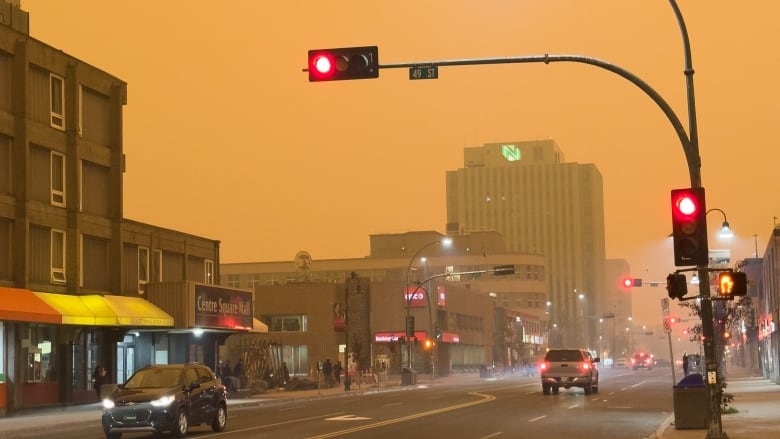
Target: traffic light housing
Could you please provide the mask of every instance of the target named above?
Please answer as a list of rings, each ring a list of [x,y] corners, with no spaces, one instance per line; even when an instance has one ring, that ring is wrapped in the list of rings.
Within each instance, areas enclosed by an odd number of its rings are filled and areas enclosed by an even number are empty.
[[[643,284],[642,279],[636,278],[627,277],[623,278],[621,282],[623,287],[626,288],[637,287],[641,287]]]
[[[726,271],[718,273],[718,280],[717,291],[718,297],[729,299],[738,296],[745,296],[747,293],[747,282],[746,273],[742,272]]]
[[[704,188],[700,187],[677,189],[671,191],[671,200],[674,249],[675,266],[708,266],[708,252],[705,193]]]
[[[434,330],[435,340],[438,342],[442,340],[442,333],[441,329],[438,324],[436,324]]]
[[[672,273],[667,276],[667,286],[666,286],[669,298],[674,299],[681,299],[687,295],[687,280],[685,275],[681,273]]]
[[[366,46],[362,47],[354,47],[308,50],[308,70],[310,82],[345,80],[378,78],[379,74],[378,55],[378,46]]]

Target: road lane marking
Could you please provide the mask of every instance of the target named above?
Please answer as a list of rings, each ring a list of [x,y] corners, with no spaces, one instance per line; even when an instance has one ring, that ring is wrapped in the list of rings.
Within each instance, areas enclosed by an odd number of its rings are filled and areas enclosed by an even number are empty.
[[[256,426],[240,429],[234,429],[232,428],[228,431],[217,433],[212,434],[211,436],[219,436],[226,435],[237,432],[241,432],[264,429],[279,426],[305,421],[318,419],[330,417],[337,415],[343,414],[345,412],[334,412],[336,413],[326,414],[322,415],[284,421],[275,423]]]
[[[382,407],[389,407],[403,405],[403,403],[402,402],[398,402],[396,403],[386,404]]]
[[[581,406],[580,404],[575,404],[570,406],[569,405],[568,409],[572,409],[577,408]]]
[[[488,439],[499,436],[503,434],[503,432],[498,432],[485,436],[479,439]]]
[[[341,436],[361,431],[368,430],[380,427],[404,422],[420,418],[443,413],[489,402],[495,400],[495,396],[476,392],[470,392],[469,395],[477,396],[483,398],[478,400],[428,411],[406,416],[400,418],[390,419],[366,425],[338,431],[321,435],[308,437],[307,439],[323,439]]]
[[[535,418],[533,418],[528,421],[529,423],[538,421],[539,420],[543,419],[547,417],[547,415],[543,415]]]
[[[344,415],[336,417],[327,418],[324,420],[329,421],[345,421],[366,420],[371,419],[371,418],[356,416],[357,415],[346,414],[348,415]]]

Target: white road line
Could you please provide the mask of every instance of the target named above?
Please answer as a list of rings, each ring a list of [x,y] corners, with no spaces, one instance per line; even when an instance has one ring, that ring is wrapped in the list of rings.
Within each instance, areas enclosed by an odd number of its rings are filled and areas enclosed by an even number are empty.
[[[497,432],[490,435],[486,436],[485,436],[479,439],[487,439],[499,436],[503,434],[502,432]]]
[[[547,417],[547,415],[544,415],[531,419],[528,421],[529,423],[538,421],[539,420],[543,419]]]

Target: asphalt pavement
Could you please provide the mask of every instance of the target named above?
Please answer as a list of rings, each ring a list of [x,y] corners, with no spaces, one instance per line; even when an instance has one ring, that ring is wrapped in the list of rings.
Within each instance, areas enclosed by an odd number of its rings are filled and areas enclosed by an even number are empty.
[[[726,392],[735,396],[731,406],[737,409],[736,413],[722,415],[722,439],[763,439],[780,436],[780,386],[759,376],[757,372],[738,368],[732,368],[728,371]],[[348,396],[363,393],[381,392],[406,389],[410,386],[401,386],[400,376],[380,377],[378,382],[352,383],[349,392],[344,389],[343,383],[333,387],[299,391],[270,390],[265,393],[252,395],[245,391],[229,394],[228,403],[230,407],[263,405],[275,400],[302,400],[315,398]],[[53,408],[31,409],[0,418],[0,439],[10,439],[15,437],[14,433],[35,427],[93,422],[99,423],[102,407],[99,403]],[[708,434],[708,428],[678,429],[675,420],[675,416],[670,407],[670,415],[654,434],[644,439],[705,439]],[[433,379],[429,376],[418,375],[416,385],[423,386],[435,384],[454,384],[460,382],[474,382],[481,379],[478,373],[468,373]]]

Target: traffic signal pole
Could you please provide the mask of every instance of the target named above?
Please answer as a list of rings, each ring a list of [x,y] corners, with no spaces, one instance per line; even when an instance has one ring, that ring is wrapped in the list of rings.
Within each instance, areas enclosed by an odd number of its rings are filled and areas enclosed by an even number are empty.
[[[420,72],[427,72],[425,79],[438,79],[438,66],[484,65],[490,64],[537,63],[571,62],[589,64],[614,73],[628,80],[645,92],[661,109],[677,133],[686,158],[691,184],[695,188],[702,187],[701,174],[701,160],[699,152],[692,63],[690,45],[687,28],[676,0],[669,0],[681,32],[684,53],[688,116],[689,127],[687,132],[678,118],[667,102],[653,89],[637,76],[618,66],[590,57],[575,55],[543,55],[496,58],[467,59],[391,64],[379,65],[378,54],[373,45],[358,49],[370,49],[362,56],[368,61],[361,63],[352,63],[353,59],[364,61],[359,57],[349,56],[355,48],[348,48],[346,70],[339,70],[339,64],[334,64],[342,76],[331,77],[319,76],[317,72],[310,73],[310,81],[321,81],[345,79],[377,78],[379,69],[402,68],[410,68],[410,79],[422,79]],[[715,355],[714,326],[711,300],[708,281],[706,283],[707,265],[695,264],[702,280],[699,285],[701,302],[701,313],[707,375],[707,385],[709,400],[708,414],[709,425],[707,439],[727,439],[728,437],[722,430],[720,407],[721,395],[721,386],[717,378],[718,361]],[[321,70],[316,63],[321,51],[309,53],[309,65],[314,67],[319,71],[319,75],[331,75],[331,68]],[[335,55],[345,55],[342,51]],[[376,62],[376,72],[373,69]],[[308,66],[304,71],[310,71]]]

